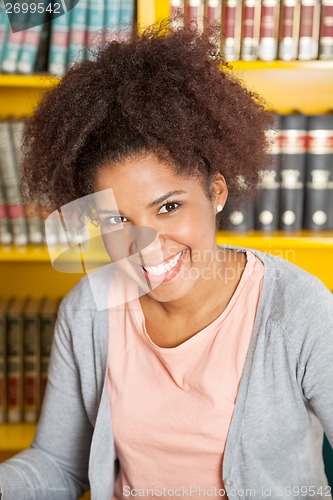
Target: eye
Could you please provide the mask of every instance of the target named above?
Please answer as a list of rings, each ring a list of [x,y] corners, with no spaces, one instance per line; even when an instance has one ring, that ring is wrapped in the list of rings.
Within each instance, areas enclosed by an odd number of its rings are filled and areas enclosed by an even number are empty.
[[[181,203],[179,202],[168,202],[166,203],[160,207],[159,213],[165,214],[168,213],[173,212],[178,209],[181,205]]]
[[[120,216],[111,216],[101,221],[101,225],[104,227],[111,226],[115,226],[122,223],[126,222],[128,220],[124,217]]]

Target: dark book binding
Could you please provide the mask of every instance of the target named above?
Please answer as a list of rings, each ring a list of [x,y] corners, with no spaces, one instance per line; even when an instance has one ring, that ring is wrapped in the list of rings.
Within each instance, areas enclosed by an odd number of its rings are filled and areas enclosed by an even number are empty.
[[[332,113],[325,115],[316,115],[308,117],[308,140],[306,172],[305,207],[304,228],[311,230],[325,230],[329,229],[329,219],[330,195],[330,181],[332,165],[332,136],[333,132]]]
[[[12,299],[8,309],[7,357],[7,420],[11,423],[18,423],[22,421],[23,401],[23,301],[20,299]]]
[[[271,161],[268,167],[260,172],[260,178],[258,186],[258,193],[256,201],[256,216],[255,229],[266,231],[278,230],[279,226],[280,185],[280,141],[281,119],[281,115],[275,115],[275,121],[272,130],[268,131],[270,138],[270,150],[269,152]]]
[[[7,418],[7,357],[7,318],[6,314],[7,308],[7,303],[3,300],[0,299],[0,424],[6,422]]]
[[[297,231],[302,229],[303,223],[304,190],[307,146],[307,118],[304,114],[294,113],[296,114],[285,115],[282,119],[281,142],[281,169],[280,173],[281,177],[280,198],[280,229],[287,231]]]
[[[36,423],[38,418],[40,405],[40,319],[39,315],[40,301],[31,298],[26,301],[24,312],[24,390],[23,413],[23,420],[28,423]]]

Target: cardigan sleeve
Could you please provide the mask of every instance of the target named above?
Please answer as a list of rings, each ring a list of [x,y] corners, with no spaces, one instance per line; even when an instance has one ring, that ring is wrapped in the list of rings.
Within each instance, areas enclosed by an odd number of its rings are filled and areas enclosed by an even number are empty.
[[[89,488],[88,475],[88,468],[89,452],[93,431],[93,427],[88,418],[84,405],[81,391],[79,371],[76,366],[70,327],[69,313],[64,314],[60,308],[55,330],[48,373],[48,381],[41,414],[35,437],[30,448],[18,454],[0,465],[0,489],[3,500],[75,500]]]
[[[317,322],[314,335],[311,342],[301,358],[303,371],[302,384],[303,394],[313,408],[323,427],[325,433],[332,447],[333,447],[333,296],[330,296],[328,301],[325,305],[324,311],[317,311],[316,316],[321,318],[320,322]],[[320,309],[320,302],[317,307]]]

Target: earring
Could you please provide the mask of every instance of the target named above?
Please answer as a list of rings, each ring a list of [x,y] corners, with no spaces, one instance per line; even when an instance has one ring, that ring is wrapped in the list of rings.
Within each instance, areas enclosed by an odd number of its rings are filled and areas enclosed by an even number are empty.
[[[218,204],[216,208],[217,212],[221,212],[223,210],[223,206],[220,204]]]

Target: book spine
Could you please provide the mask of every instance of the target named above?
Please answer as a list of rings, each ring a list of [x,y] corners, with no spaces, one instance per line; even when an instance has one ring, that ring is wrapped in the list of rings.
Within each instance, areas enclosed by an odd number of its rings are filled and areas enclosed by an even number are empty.
[[[258,58],[259,39],[260,19],[260,13],[261,5],[259,0],[243,0],[242,13],[241,45],[241,59],[247,61],[252,61]]]
[[[104,25],[104,0],[89,0],[88,5],[88,13],[87,20],[88,18],[87,44],[88,46],[86,56],[89,60],[93,60],[103,40],[103,35],[101,31]]]
[[[47,383],[47,379],[48,369],[54,329],[56,317],[56,313],[50,312],[48,313],[43,313],[41,314],[40,353],[41,364],[40,365],[40,381],[41,383],[40,388],[41,392],[40,401],[42,402],[44,397]]]
[[[0,5],[0,68],[1,68],[3,56],[4,54],[7,41],[7,39],[9,32],[9,22],[3,2],[1,2]]]
[[[18,312],[9,312],[8,317],[7,355],[7,419],[9,423],[18,423],[22,421],[23,399],[23,321],[22,314]]]
[[[23,392],[24,396],[23,403],[23,420],[28,423],[36,423],[38,418],[40,405],[40,326],[38,314],[29,313],[25,315],[24,322],[24,388]]]
[[[70,21],[69,57],[69,65],[71,65],[75,62],[81,61],[85,59],[85,51],[87,43],[87,22],[88,4],[88,0],[80,0],[78,4],[71,10]]]
[[[277,59],[278,39],[279,17],[279,0],[262,0],[260,24],[259,56],[259,59],[266,61],[271,61]]]
[[[106,2],[105,8],[104,19],[104,26],[106,30],[106,35],[105,37],[106,41],[118,40],[118,36],[120,25],[120,0],[115,0],[110,2]]]
[[[35,66],[41,35],[43,27],[43,18],[39,19],[42,23],[27,29],[24,32],[24,37],[22,43],[22,47],[18,58],[17,65],[17,71],[24,74],[30,74],[34,72]]]
[[[65,72],[67,67],[69,38],[70,18],[71,12],[67,12],[59,16],[53,15],[51,25],[50,45],[48,69],[49,73],[56,76],[62,76]]]
[[[242,195],[231,195],[228,200],[222,214],[221,221],[219,225],[219,229],[236,232],[241,231],[247,231],[255,229],[255,201],[250,201],[244,202]]]
[[[319,40],[319,59],[333,59],[333,21],[332,23],[333,15],[333,0],[322,0],[321,7],[320,37]]]
[[[287,231],[297,231],[302,229],[303,223],[304,190],[307,143],[307,116],[300,114],[291,114],[283,117],[283,124],[281,134],[281,184],[280,207],[280,229]]]
[[[36,244],[42,243],[43,239],[41,221],[38,215],[38,210],[36,206],[31,204],[27,205],[24,205],[24,209],[26,221],[27,226],[28,238],[29,243]],[[21,168],[22,162],[22,153],[21,149],[23,129],[24,125],[24,120],[12,120],[10,124],[11,131],[18,172],[18,177],[21,177],[22,172]]]
[[[240,55],[241,20],[242,12],[242,6],[240,0],[223,0],[222,7],[222,30],[224,37],[223,51],[226,61],[234,61],[239,59]]]
[[[185,7],[184,2],[184,0],[170,0],[170,14],[172,18],[174,18],[180,13],[184,14]],[[171,29],[174,31],[182,27],[184,23],[184,19],[177,19],[177,22],[176,20],[172,20],[171,25]]]
[[[280,18],[279,41],[278,57],[282,60],[288,61],[297,59],[298,51],[299,32],[300,24],[300,5],[298,0],[282,0],[280,8]]]
[[[329,227],[329,218],[328,211],[330,204],[330,191],[329,187],[331,172],[331,163],[332,138],[331,121],[329,115],[318,115],[316,116],[310,116],[308,120],[308,142],[307,155],[306,178],[305,205],[305,218],[304,223],[305,229],[314,230],[327,230]]]
[[[10,28],[6,45],[4,51],[1,68],[3,72],[10,73],[17,73],[17,64],[19,59],[22,46],[24,42],[25,35],[27,23],[29,15],[29,11],[25,12],[22,8],[19,13],[15,15],[15,20],[14,20],[16,27],[21,29],[21,31],[14,32]]]
[[[185,0],[184,5],[185,24],[193,31],[198,30],[202,32],[203,28],[204,3],[203,0]]]
[[[28,243],[26,220],[25,219],[22,201],[19,188],[19,182],[17,169],[9,123],[7,122],[0,122],[0,160],[2,172],[2,178],[5,189],[5,195],[7,202],[7,207],[10,221],[13,233],[13,243],[19,245]]]
[[[320,4],[319,0],[301,0],[300,28],[298,60],[312,60],[317,58],[318,54],[319,29],[320,23]]]
[[[279,214],[280,184],[279,180],[280,176],[280,159],[281,153],[280,146],[281,124],[281,116],[276,115],[274,128],[268,131],[268,135],[270,139],[270,154],[272,162],[268,168],[263,170],[259,173],[258,194],[256,200],[256,216],[255,229],[266,231],[277,230],[279,227]]]
[[[1,300],[0,302],[0,424],[6,422],[7,412],[7,393],[6,389],[7,381],[7,325],[6,314],[4,304],[1,305]]]
[[[0,161],[0,244],[8,244],[12,243],[12,239],[13,239],[10,227],[9,221],[9,217],[7,207],[7,202],[5,198],[5,192],[3,183],[2,178],[1,165]]]

